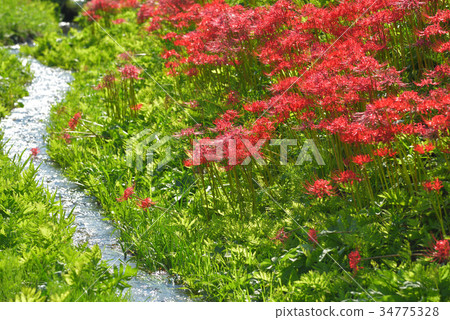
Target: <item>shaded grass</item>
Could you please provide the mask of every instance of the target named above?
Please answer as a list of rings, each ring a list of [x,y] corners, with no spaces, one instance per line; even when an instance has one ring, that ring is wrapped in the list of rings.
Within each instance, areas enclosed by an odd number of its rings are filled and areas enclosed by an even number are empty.
[[[45,33],[58,30],[58,24],[55,12],[55,5],[48,1],[32,0],[0,0],[0,44],[8,44],[25,42]]]

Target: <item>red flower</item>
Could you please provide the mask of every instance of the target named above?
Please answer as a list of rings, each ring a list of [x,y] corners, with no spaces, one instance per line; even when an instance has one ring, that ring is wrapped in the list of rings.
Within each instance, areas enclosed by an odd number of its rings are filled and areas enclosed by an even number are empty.
[[[428,144],[421,145],[419,144],[414,147],[414,150],[420,154],[425,154],[426,152],[430,152],[434,150],[435,148],[435,147],[432,143],[428,143]]]
[[[318,242],[317,233],[315,229],[309,229],[308,234],[308,240],[314,244],[314,245],[318,244]]]
[[[116,24],[121,24],[126,22],[126,20],[121,18],[118,19],[114,20],[113,19],[112,23],[118,25]]]
[[[194,109],[198,108],[199,105],[197,101],[195,100],[192,100],[186,104],[192,109]]]
[[[31,151],[33,157],[36,157],[40,151],[38,148],[32,148]]]
[[[130,109],[134,111],[137,111],[141,109],[143,105],[144,104],[137,104],[133,106],[130,106]]]
[[[438,192],[443,186],[441,182],[437,177],[434,181],[427,181],[423,183],[423,186],[426,191],[429,192],[435,191]]]
[[[282,243],[288,239],[289,238],[289,234],[284,231],[284,227],[279,230],[274,238],[270,238],[271,240],[276,242],[278,241]]]
[[[78,123],[81,118],[81,112],[78,112],[70,119],[68,125],[71,130],[75,130]]]
[[[173,56],[177,57],[177,58],[181,56],[174,50],[169,50],[167,51],[166,51],[162,54],[161,55],[162,58],[167,60],[168,59]]]
[[[397,152],[394,151],[388,147],[383,147],[375,150],[373,152],[374,155],[380,157],[393,157],[395,156]]]
[[[96,90],[100,90],[106,88],[112,88],[113,85],[116,79],[115,80],[115,76],[111,74],[106,74],[108,75],[105,75],[100,83],[95,87],[93,88]],[[125,54],[125,53],[122,54],[118,56],[121,56]]]
[[[192,167],[193,165],[193,160],[191,159],[185,159],[187,160],[183,160],[183,165],[187,167]]]
[[[68,133],[64,133],[63,138],[67,144],[71,143],[71,137]]]
[[[133,54],[131,51],[127,51],[125,52],[124,52],[120,54],[118,54],[117,58],[124,61],[130,61]]]
[[[203,131],[198,131],[198,130],[201,125],[199,124],[193,127],[182,129],[181,132],[177,133],[176,133],[172,136],[178,138],[182,137],[189,136],[194,136],[203,134]]]
[[[356,251],[352,251],[348,256],[349,260],[349,265],[350,267],[356,275],[356,272],[360,269],[362,269],[363,268],[357,265],[361,262],[361,258],[360,254],[358,250],[354,250]]]
[[[334,196],[335,194],[334,189],[333,191],[333,186],[331,186],[330,181],[322,179],[317,179],[312,185],[308,182],[305,183],[305,187],[307,191],[306,193],[312,195],[319,197],[317,198],[322,198],[326,195],[330,196]]]
[[[156,204],[156,202],[153,202],[152,199],[148,198],[144,198],[146,199],[142,199],[136,204],[145,211],[146,209],[151,207],[152,206]]]
[[[234,105],[238,103],[240,99],[239,94],[238,92],[234,91],[230,91],[227,96],[227,103],[231,105]]]
[[[125,189],[122,197],[115,199],[119,202],[122,202],[127,200],[131,198],[134,193],[134,189],[133,187],[129,187]]]
[[[433,247],[432,257],[440,263],[449,260],[450,256],[450,245],[448,240],[444,239],[445,240],[438,240]]]
[[[138,80],[143,78],[139,78],[139,74],[141,73],[141,70],[135,66],[131,64],[128,64],[121,68],[119,68],[119,72],[122,74],[122,78],[125,79],[134,79]]]
[[[362,166],[370,162],[374,160],[369,156],[371,155],[357,155],[352,158],[352,162],[358,165]]]
[[[352,186],[354,182],[355,181],[359,182],[363,180],[356,174],[356,173],[351,170],[347,170],[345,171],[339,172],[339,171],[334,174],[332,178],[336,183],[345,184],[350,183]]]

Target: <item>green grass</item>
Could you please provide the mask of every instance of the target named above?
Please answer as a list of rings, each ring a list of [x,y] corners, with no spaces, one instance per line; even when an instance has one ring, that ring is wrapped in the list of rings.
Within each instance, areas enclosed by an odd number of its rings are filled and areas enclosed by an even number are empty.
[[[124,299],[117,293],[126,287],[125,279],[134,272],[130,270],[123,272],[115,269],[113,273],[107,271],[108,267],[101,259],[101,252],[98,247],[88,248],[84,246],[74,246],[72,242],[74,217],[70,215],[66,216],[59,202],[55,199],[55,195],[50,193],[35,182],[36,170],[30,158],[20,164],[18,159],[12,161],[0,150],[0,169],[2,173],[0,177],[0,301],[120,301]],[[98,283],[92,284],[92,279],[99,279]]]
[[[33,0],[0,0],[0,44],[4,44],[21,43],[34,38],[45,33],[58,30],[58,21],[56,17],[55,5],[52,3],[47,1]]]
[[[16,55],[12,54],[6,49],[0,48],[0,118],[1,118],[8,114],[14,107],[18,107],[17,100],[28,94],[24,86],[32,80],[32,74],[29,65],[23,65]]]

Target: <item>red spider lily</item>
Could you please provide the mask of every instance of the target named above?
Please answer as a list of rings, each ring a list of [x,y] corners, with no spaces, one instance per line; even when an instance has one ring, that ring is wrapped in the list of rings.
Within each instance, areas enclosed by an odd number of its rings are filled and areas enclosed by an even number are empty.
[[[184,72],[187,76],[191,77],[195,76],[199,73],[199,69],[194,67],[195,68],[191,68],[187,70]]]
[[[185,159],[187,160],[183,160],[183,165],[187,167],[191,167],[195,164],[193,164],[193,160],[191,159]]]
[[[33,157],[36,157],[40,152],[41,151],[37,148],[32,148],[31,151]]]
[[[227,104],[231,105],[235,105],[235,104],[239,103],[240,97],[239,98],[239,93],[235,91],[230,91],[227,96]]]
[[[140,5],[140,1],[138,0],[119,0],[119,4],[120,8],[138,8]]]
[[[439,262],[440,263],[447,261],[450,259],[450,246],[449,241],[445,239],[443,240],[436,240],[435,238],[435,243],[432,250],[430,255],[433,259],[434,260]]]
[[[250,112],[255,113],[260,113],[267,109],[269,106],[267,102],[263,101],[255,101],[257,102],[252,102],[254,103],[244,105],[244,109]]]
[[[134,111],[137,111],[141,109],[143,105],[144,104],[137,104],[133,106],[130,106],[130,109]]]
[[[424,189],[428,192],[432,192],[434,191],[438,192],[443,186],[442,182],[437,178],[433,181],[427,181],[422,184]]]
[[[373,151],[373,155],[380,157],[393,157],[398,153],[387,147],[382,147]]]
[[[82,117],[81,112],[78,112],[70,119],[68,125],[71,130],[75,130],[77,126],[79,121],[81,118]]]
[[[315,229],[309,229],[308,234],[308,240],[314,244],[314,245],[318,244],[318,240],[317,233]]]
[[[182,131],[178,133],[176,133],[172,136],[178,138],[182,137],[191,136],[201,135],[205,132],[201,131],[198,131],[198,128],[202,125],[198,124],[193,127],[180,130]]]
[[[275,236],[275,237],[269,239],[275,242],[277,242],[284,243],[289,237],[289,233],[285,232],[284,227],[280,229]]]
[[[443,132],[447,130],[450,126],[450,115],[448,112],[445,116],[445,114],[436,115],[430,120],[429,121],[424,119],[424,123],[429,127],[435,131],[439,131]]]
[[[119,5],[118,1],[104,0],[90,0],[86,5],[86,11],[82,14],[85,15],[92,15],[90,16],[97,14],[110,13],[116,11],[119,7],[120,3]]]
[[[251,134],[256,138],[260,140],[263,139],[268,140],[271,138],[272,134],[275,130],[275,122],[272,121],[265,117],[260,117],[255,123],[252,127],[251,130]]]
[[[347,171],[336,172],[333,174],[332,179],[337,183],[344,184],[348,184],[348,183],[352,186],[355,181],[358,182],[362,181],[362,180],[356,173],[351,170],[345,170]]]
[[[112,23],[118,25],[118,24],[122,24],[126,22],[126,20],[121,18],[118,19],[114,20],[113,19]]]
[[[304,186],[308,192],[305,193],[315,196],[319,198],[323,198],[325,195],[330,196],[334,196],[335,194],[334,188],[330,183],[330,181],[322,179],[318,179],[312,184],[308,182],[306,182]]]
[[[165,52],[160,56],[164,59],[169,59],[171,57],[180,57],[180,55],[174,50],[169,50]]]
[[[133,56],[133,53],[131,51],[128,51],[118,54],[117,58],[120,60],[125,61],[130,61],[132,56]]]
[[[237,111],[235,110],[228,110],[220,117],[226,121],[233,121],[237,118],[239,118],[239,115]]]
[[[153,202],[152,199],[148,198],[146,198],[138,201],[137,205],[144,210],[144,211],[153,206],[157,203],[155,202]]]
[[[186,104],[192,109],[197,109],[199,105],[197,101],[193,100],[192,100]]]
[[[67,144],[70,144],[71,142],[71,137],[68,133],[64,133],[63,136],[63,138]]]
[[[131,64],[128,64],[121,68],[119,68],[119,72],[121,73],[123,79],[134,79],[138,80],[143,78],[138,77],[141,72],[141,70],[135,66]]]
[[[433,151],[435,148],[435,146],[433,144],[429,143],[427,144],[421,145],[419,144],[414,147],[414,150],[420,154],[425,154],[425,153]]]
[[[134,187],[129,187],[125,189],[123,194],[120,198],[116,198],[116,201],[121,202],[126,201],[131,198],[134,193]]]
[[[369,156],[371,155],[359,155],[352,157],[352,162],[360,166],[364,166],[366,164],[373,161],[373,159]]]
[[[96,90],[100,90],[106,88],[112,88],[114,84],[116,79],[114,75],[110,74],[106,74],[108,75],[105,75],[100,83],[95,87],[93,88]]]
[[[349,265],[352,270],[353,270],[354,274],[360,269],[364,268],[360,266],[358,266],[359,262],[360,264],[361,258],[360,254],[358,250],[354,250],[356,251],[352,251],[348,256],[349,260]]]

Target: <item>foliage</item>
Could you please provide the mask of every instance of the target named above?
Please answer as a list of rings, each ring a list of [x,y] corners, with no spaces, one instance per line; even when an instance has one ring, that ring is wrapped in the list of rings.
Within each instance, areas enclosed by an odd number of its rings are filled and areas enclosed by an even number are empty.
[[[58,26],[57,19],[55,15],[55,6],[50,2],[35,0],[0,0],[0,44],[4,44],[21,43],[32,39],[49,31],[58,31]]]
[[[98,247],[88,248],[84,245],[76,246],[71,242],[74,231],[72,214],[65,215],[60,203],[55,198],[55,194],[51,194],[35,181],[36,171],[31,157],[25,161],[17,159],[11,162],[4,153],[0,153],[0,226],[0,301],[120,301],[124,299],[118,292],[127,287],[125,280],[134,274],[132,270],[115,269],[114,272],[109,272],[106,263],[101,261],[101,252]],[[97,283],[92,283],[91,279],[98,279]]]
[[[240,6],[231,1],[149,1],[138,9],[111,0],[103,10],[95,0],[87,7],[92,14],[79,18],[85,29],[71,32],[65,40],[52,33],[40,39],[30,52],[46,63],[76,70],[74,86],[64,101],[53,109],[50,146],[51,155],[69,174],[96,196],[121,232],[122,245],[150,270],[166,269],[176,275],[201,299],[222,301],[449,301],[448,251],[438,243],[448,243],[448,112],[449,108],[448,73],[448,5],[442,1],[417,3],[417,8],[404,8],[389,1],[371,6],[364,0],[304,5],[299,1],[255,2],[255,6]],[[161,138],[171,135],[172,162],[148,172],[129,166],[126,142],[145,129]],[[301,143],[289,147],[290,154],[299,155],[306,138],[316,143],[326,165],[306,161],[299,167],[293,158],[280,164],[280,146],[270,145],[268,139],[294,138]],[[209,141],[235,141],[241,149],[236,164],[231,154],[211,161],[214,149],[202,149],[199,163],[195,163],[192,141],[199,138]],[[140,79],[131,85],[116,81],[110,90],[107,76],[118,73],[126,63],[141,68]],[[242,164],[250,153],[243,140],[254,145],[260,138],[266,142],[257,153],[266,163]],[[141,199],[151,199],[151,205],[143,207]],[[161,160],[165,153],[156,151],[155,160]],[[361,7],[371,8],[360,18]],[[139,110],[128,111],[137,104],[143,104]]]
[[[8,114],[11,109],[20,105],[17,100],[28,94],[24,87],[32,78],[32,74],[29,65],[23,65],[16,55],[11,54],[7,49],[0,48],[0,118],[1,118]]]

